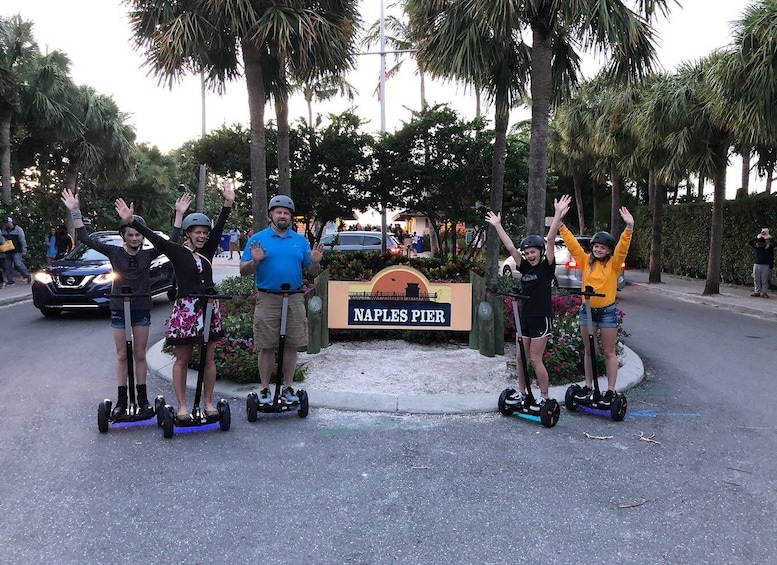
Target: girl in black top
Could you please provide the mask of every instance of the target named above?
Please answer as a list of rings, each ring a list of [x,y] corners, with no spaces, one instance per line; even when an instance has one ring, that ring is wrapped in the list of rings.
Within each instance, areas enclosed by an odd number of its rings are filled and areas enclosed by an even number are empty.
[[[554,215],[546,240],[538,235],[531,235],[522,240],[519,253],[501,225],[501,215],[489,211],[485,220],[495,228],[500,239],[515,261],[517,270],[521,273],[521,292],[529,297],[522,306],[520,314],[520,322],[524,349],[536,375],[541,394],[536,398],[539,405],[547,401],[549,392],[549,378],[543,359],[548,340],[552,333],[552,320],[551,287],[555,269],[555,240],[564,212],[568,209],[571,199],[567,194],[554,201]],[[521,359],[519,357],[516,364],[519,390],[522,396],[526,393],[527,377],[523,372]],[[520,348],[516,348],[516,355],[520,357]]]
[[[117,213],[142,234],[156,247],[169,257],[174,267],[178,289],[175,303],[167,324],[166,343],[174,347],[173,383],[177,401],[176,417],[181,423],[191,419],[185,397],[188,366],[191,360],[194,344],[198,343],[203,331],[204,313],[201,300],[193,299],[190,294],[205,294],[214,288],[212,265],[212,260],[220,244],[220,239],[234,200],[234,192],[231,181],[223,181],[224,206],[212,230],[210,219],[202,213],[190,214],[184,218],[182,228],[186,237],[182,245],[162,238],[143,225],[133,223],[133,204],[127,206],[123,199],[118,199],[115,204]],[[217,343],[224,335],[218,304],[216,300],[211,321],[210,336],[206,353],[203,386],[203,397],[206,414],[211,417],[218,416],[218,411],[211,401],[216,379],[214,352]]]
[[[142,218],[135,216],[135,226],[131,227],[126,221],[120,222],[119,229],[123,242],[122,246],[110,245],[90,237],[84,225],[78,198],[68,189],[63,189],[61,200],[70,212],[79,241],[108,257],[115,275],[112,286],[112,294],[121,293],[124,287],[129,287],[134,295],[130,300],[130,321],[124,320],[123,299],[116,297],[110,299],[111,320],[117,356],[116,375],[118,386],[118,399],[112,411],[112,418],[118,418],[127,409],[127,363],[125,323],[131,323],[133,333],[133,352],[137,402],[142,411],[147,412],[154,409],[148,400],[146,381],[147,366],[146,351],[150,325],[150,311],[152,307],[150,292],[150,264],[163,252],[157,249],[143,249],[143,236],[134,228],[142,223]],[[190,195],[183,195],[175,204],[176,212],[171,240],[179,240],[183,216],[192,201]]]

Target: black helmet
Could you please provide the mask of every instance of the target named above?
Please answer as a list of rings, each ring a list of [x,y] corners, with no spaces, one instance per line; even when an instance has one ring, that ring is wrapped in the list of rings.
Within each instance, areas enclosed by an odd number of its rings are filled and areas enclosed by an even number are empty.
[[[607,246],[612,252],[615,247],[615,240],[613,236],[608,232],[604,231],[599,232],[595,233],[591,240],[591,245],[597,244],[601,244]]]
[[[129,225],[129,222],[123,219],[119,223],[118,230],[123,237],[124,232]],[[133,223],[137,223],[146,226],[144,219],[138,215],[133,215]]]
[[[283,195],[278,195],[269,200],[268,211],[272,211],[276,207],[284,207],[289,209],[293,214],[295,211],[295,206],[293,201],[290,197]]]
[[[520,250],[522,251],[528,248],[532,248],[534,247],[544,251],[545,247],[545,241],[541,236],[537,235],[529,235],[522,240],[520,244]]]
[[[193,227],[197,226],[201,226],[206,227],[210,229],[212,226],[211,221],[205,214],[199,213],[189,213],[184,219],[182,223],[182,231],[186,233]]]

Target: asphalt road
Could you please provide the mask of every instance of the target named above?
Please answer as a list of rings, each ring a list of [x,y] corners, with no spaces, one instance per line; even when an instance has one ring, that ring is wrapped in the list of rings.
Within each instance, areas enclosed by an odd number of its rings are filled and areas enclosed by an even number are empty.
[[[0,341],[0,511],[4,517],[0,535],[1,563],[123,563],[135,559],[183,563],[504,563],[544,561],[550,563],[764,563],[774,561],[777,524],[774,460],[777,416],[770,406],[777,324],[628,287],[619,294],[631,348],[642,356],[648,374],[645,384],[629,392],[628,416],[620,424],[596,415],[564,411],[555,429],[495,413],[469,416],[422,416],[313,410],[305,420],[293,414],[248,424],[244,417],[244,398],[230,399],[234,423],[229,431],[202,430],[165,440],[156,424],[98,434],[95,411],[101,398],[114,396],[113,347],[107,316],[82,315],[45,319],[28,302],[0,308],[3,337]],[[167,304],[158,298],[153,311],[150,343],[162,338]],[[149,392],[173,398],[169,383],[152,378]]]

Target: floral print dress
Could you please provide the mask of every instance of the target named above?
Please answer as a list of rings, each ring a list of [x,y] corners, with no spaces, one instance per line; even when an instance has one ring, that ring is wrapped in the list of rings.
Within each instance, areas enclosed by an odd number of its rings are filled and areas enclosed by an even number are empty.
[[[176,299],[169,317],[166,322],[167,327],[166,340],[167,345],[183,345],[198,344],[203,334],[206,300],[188,296]],[[224,333],[218,300],[215,300],[212,314],[210,331],[209,342],[218,341],[224,337]],[[202,257],[195,252],[194,257],[199,272],[202,272]]]

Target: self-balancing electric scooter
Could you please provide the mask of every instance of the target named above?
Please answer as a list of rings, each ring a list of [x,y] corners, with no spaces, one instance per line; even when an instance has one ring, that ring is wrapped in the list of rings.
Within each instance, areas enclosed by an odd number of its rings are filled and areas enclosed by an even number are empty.
[[[299,418],[305,418],[309,413],[309,402],[307,392],[299,388],[296,393],[298,401],[289,403],[280,395],[284,380],[283,369],[284,354],[289,298],[290,294],[304,293],[304,290],[291,290],[289,283],[284,283],[279,291],[262,291],[272,294],[278,294],[282,295],[281,319],[277,361],[276,380],[273,398],[271,404],[260,404],[259,397],[256,392],[249,393],[246,400],[247,421],[256,422],[259,412],[268,413],[277,413],[289,411],[296,408]]]
[[[518,294],[515,288],[513,293],[503,292],[498,294],[513,297],[512,305],[515,321],[517,341],[520,354],[520,360],[527,392],[522,399],[513,387],[505,389],[500,395],[498,401],[498,409],[503,415],[508,416],[515,414],[526,419],[540,422],[544,426],[548,428],[555,426],[560,417],[560,407],[557,401],[551,397],[541,405],[537,405],[529,380],[528,365],[522,337],[522,332],[517,301],[525,301],[529,296]]]
[[[218,415],[208,416],[205,410],[200,407],[206,362],[207,348],[209,342],[211,322],[215,300],[219,299],[226,300],[232,297],[228,295],[219,295],[215,294],[194,294],[188,295],[192,298],[205,301],[203,334],[199,346],[199,358],[198,375],[193,406],[191,413],[191,419],[184,421],[176,419],[174,408],[167,403],[162,410],[163,415],[162,422],[163,434],[165,438],[172,438],[175,426],[183,428],[198,427],[218,423],[221,430],[225,431],[229,430],[231,423],[231,415],[229,403],[223,398],[216,403]]]
[[[619,393],[615,394],[611,403],[605,402],[599,387],[594,334],[590,302],[592,296],[602,297],[606,295],[594,292],[592,286],[586,286],[584,290],[580,289],[579,293],[583,299],[586,308],[589,346],[591,365],[591,372],[593,380],[593,388],[590,394],[584,399],[579,399],[577,395],[581,388],[578,384],[573,384],[568,387],[565,397],[565,407],[572,412],[577,409],[578,405],[592,410],[603,411],[609,411],[613,421],[620,421],[624,419],[628,404],[626,396]],[[579,292],[571,291],[576,294]]]
[[[157,416],[157,421],[159,425],[161,414],[160,408],[166,403],[162,396],[157,396],[155,400],[155,411],[143,411],[137,402],[135,391],[134,360],[134,344],[131,320],[131,300],[133,296],[139,297],[148,295],[133,294],[130,287],[123,287],[121,293],[108,295],[114,297],[122,298],[125,324],[127,371],[128,404],[123,413],[114,417],[112,413],[112,401],[108,399],[103,400],[98,406],[98,428],[101,433],[107,433],[110,423],[120,423],[129,425],[135,422],[145,421]]]

